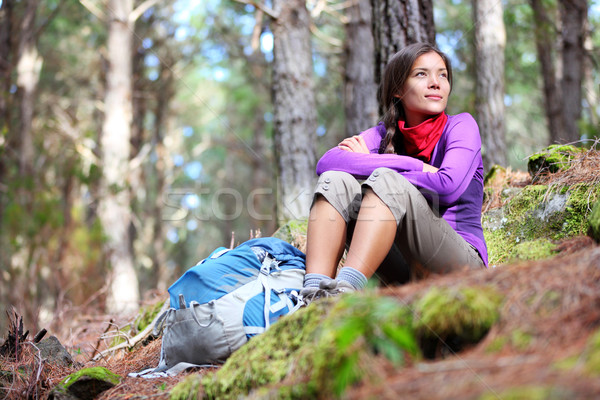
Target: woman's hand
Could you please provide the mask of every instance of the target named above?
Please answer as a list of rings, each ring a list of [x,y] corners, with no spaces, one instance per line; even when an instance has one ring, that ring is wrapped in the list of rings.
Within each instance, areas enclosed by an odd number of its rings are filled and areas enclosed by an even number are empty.
[[[423,172],[427,172],[434,173],[438,172],[439,169],[431,165],[424,163],[423,164]]]
[[[342,150],[351,152],[369,154],[370,152],[365,143],[363,137],[359,135],[356,135],[345,139],[338,144],[338,148],[342,149]]]

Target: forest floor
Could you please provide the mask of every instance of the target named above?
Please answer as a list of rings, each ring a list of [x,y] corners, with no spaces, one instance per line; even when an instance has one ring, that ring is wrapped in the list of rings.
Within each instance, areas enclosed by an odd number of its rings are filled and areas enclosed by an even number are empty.
[[[434,359],[416,361],[401,368],[377,368],[377,378],[348,389],[343,397],[350,399],[376,398],[381,399],[600,399],[600,247],[588,236],[580,236],[558,243],[559,254],[548,259],[501,265],[491,269],[474,272],[459,272],[444,276],[433,276],[418,282],[380,289],[381,294],[394,297],[407,304],[433,287],[472,286],[492,286],[505,297],[499,319],[480,343],[453,352],[441,345]],[[5,386],[0,395],[11,398],[45,398],[50,389],[63,378],[83,367],[102,366],[124,378],[118,385],[100,394],[97,399],[169,399],[169,390],[190,373],[184,373],[172,378],[148,379],[127,377],[129,373],[155,367],[159,362],[160,340],[156,339],[128,351],[109,354],[96,361],[90,361],[93,355],[109,346],[111,331],[132,321],[108,316],[81,316],[65,322],[60,332],[52,332],[73,356],[78,366],[41,365],[34,352],[26,347],[21,361],[13,362],[0,358],[0,371],[22,371],[9,379],[0,380]],[[167,295],[155,294],[147,303],[163,301]],[[523,186],[522,174],[517,176],[518,185]],[[192,371],[206,373],[209,369]]]

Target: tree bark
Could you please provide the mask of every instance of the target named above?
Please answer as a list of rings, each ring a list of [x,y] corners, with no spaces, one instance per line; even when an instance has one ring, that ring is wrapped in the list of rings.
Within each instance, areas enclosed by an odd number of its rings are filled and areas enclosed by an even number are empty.
[[[166,180],[168,156],[165,145],[165,133],[167,129],[170,102],[174,94],[174,78],[172,70],[166,64],[161,64],[161,72],[160,76],[161,84],[161,89],[157,95],[155,118],[154,139],[157,161],[154,165],[155,179],[155,200],[152,209],[153,230],[152,231],[152,255],[153,271],[157,280],[156,284],[156,288],[161,291],[166,291],[167,287],[168,277],[166,266],[167,264],[167,258],[165,242],[165,232],[162,215],[164,206],[163,201],[166,188]]]
[[[562,110],[562,91],[559,84],[558,73],[555,61],[557,52],[555,48],[554,40],[556,35],[555,23],[542,3],[542,0],[530,0],[535,24],[535,36],[537,52],[543,84],[545,112],[550,136],[549,140],[551,143],[558,142],[560,138],[565,130],[564,116]]]
[[[600,103],[596,84],[594,80],[594,68],[595,62],[592,56],[592,54],[594,47],[591,36],[591,31],[589,21],[587,21],[585,29],[584,47],[585,49],[584,70],[583,77],[583,84],[584,96],[588,105],[587,107],[589,116],[589,120],[591,127],[596,127],[600,126]],[[595,136],[600,138],[600,132],[596,131]]]
[[[506,165],[506,152],[504,118],[504,53],[506,42],[506,36],[503,18],[502,3],[495,0],[473,0],[473,6],[475,25],[476,95],[476,117],[482,138],[484,167],[487,171],[493,164]]]
[[[588,6],[586,0],[561,0],[559,4],[562,26],[561,34],[562,42],[562,49],[563,71],[561,83],[562,87],[563,113],[565,125],[565,131],[560,140],[568,142],[573,142],[580,140],[578,125],[582,109],[582,87],[584,67],[585,51],[584,47],[585,29],[587,22],[587,10]]]
[[[0,5],[0,140],[4,140],[4,143],[0,144],[0,229],[4,230],[4,219],[5,207],[7,204],[7,198],[8,186],[4,184],[7,181],[8,171],[14,153],[13,146],[10,135],[11,130],[10,95],[9,97],[11,83],[12,59],[13,47],[11,39],[11,34],[13,14],[13,0],[4,0]],[[6,270],[10,267],[11,252],[8,234],[0,235],[0,266]],[[0,301],[7,304],[5,295],[0,295]],[[0,326],[3,320],[0,319]]]
[[[371,0],[373,15],[373,33],[375,40],[375,73],[376,85],[380,82],[382,73],[390,57],[405,46],[418,42],[427,42],[435,45],[435,29],[433,17],[433,4],[431,0]]]
[[[14,0],[4,0],[0,5],[0,131],[3,135],[6,132],[10,132],[9,102],[9,97],[11,82],[11,72],[13,68],[11,61],[12,48],[11,33],[13,13],[12,12]],[[0,157],[0,162],[0,174],[2,173],[3,169],[1,166],[4,164],[4,157]],[[0,181],[2,181],[2,174],[0,176]]]
[[[274,0],[273,5],[278,17],[272,25],[274,41],[273,80],[274,112],[274,129],[276,156],[278,168],[278,219],[280,223],[292,219],[307,218],[314,188],[315,174],[315,149],[314,140],[316,132],[316,110],[312,76],[313,72],[310,38],[310,17],[304,0]]]
[[[19,99],[20,103],[19,108],[19,119],[20,123],[19,136],[19,170],[21,178],[31,177],[33,173],[34,153],[34,148],[32,128],[34,115],[35,99],[35,94],[39,79],[42,63],[42,59],[37,50],[35,32],[36,11],[38,4],[37,0],[28,0],[26,4],[25,13],[22,19],[20,37],[18,49],[17,74],[17,82]]]
[[[110,283],[107,299],[107,310],[112,313],[127,313],[137,310],[139,301],[139,288],[137,275],[134,267],[129,228],[131,217],[130,193],[128,189],[129,164],[132,115],[132,38],[133,27],[128,18],[133,9],[133,0],[110,0],[107,12],[110,16],[107,48],[108,64],[105,100],[105,114],[101,139],[103,174],[103,188],[100,199],[99,214],[106,236],[108,257],[111,266]]]
[[[378,118],[378,107],[376,95],[377,89],[375,77],[374,41],[372,27],[372,11],[370,0],[357,0],[348,10],[349,21],[346,26],[345,66],[344,97],[346,124],[346,137],[355,135],[375,124]]]

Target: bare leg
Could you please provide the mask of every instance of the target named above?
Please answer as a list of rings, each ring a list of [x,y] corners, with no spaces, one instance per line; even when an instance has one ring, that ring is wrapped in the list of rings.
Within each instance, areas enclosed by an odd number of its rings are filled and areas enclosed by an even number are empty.
[[[318,195],[312,208],[309,217],[307,231],[306,266],[306,273],[319,273],[333,278],[336,272],[339,261],[342,257],[345,246],[347,227],[346,222],[339,213],[322,195]]]
[[[368,278],[372,276],[389,252],[394,242],[397,229],[396,221],[391,211],[370,188],[364,194],[361,205],[345,265],[351,267],[360,271]]]

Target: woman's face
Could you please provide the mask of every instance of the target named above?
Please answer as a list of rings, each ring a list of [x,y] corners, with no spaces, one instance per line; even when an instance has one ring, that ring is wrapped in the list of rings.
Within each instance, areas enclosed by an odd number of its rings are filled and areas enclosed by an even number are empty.
[[[402,102],[406,118],[406,125],[411,127],[419,124],[423,122],[427,119],[444,111],[447,105],[450,88],[446,66],[441,56],[434,52],[428,52],[418,57],[415,61],[411,69],[409,76],[404,85],[402,92],[399,96]]]

